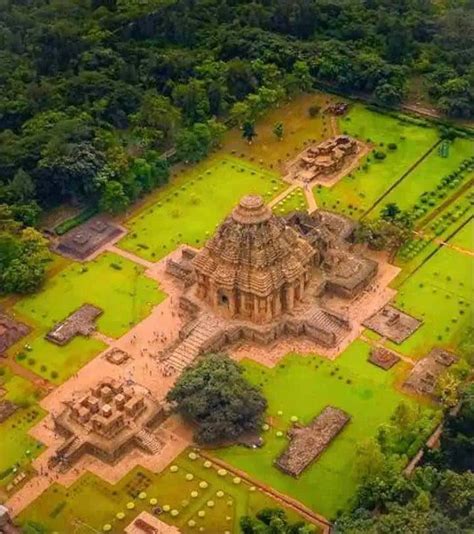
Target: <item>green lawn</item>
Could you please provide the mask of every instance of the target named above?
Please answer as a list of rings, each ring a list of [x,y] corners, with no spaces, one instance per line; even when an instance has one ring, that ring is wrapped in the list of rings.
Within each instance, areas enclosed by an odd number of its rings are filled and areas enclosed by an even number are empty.
[[[332,188],[316,187],[314,191],[316,201],[321,207],[335,210],[358,217],[372,206],[376,200],[420,158],[430,149],[439,138],[435,129],[405,122],[393,117],[372,111],[360,104],[354,104],[349,113],[340,123],[341,130],[365,142],[369,141],[374,146],[373,150],[361,163],[358,170],[345,177]],[[384,152],[387,157],[382,161],[376,160],[372,152],[376,150]],[[394,142],[397,146],[397,150],[388,150],[387,145]],[[368,163],[368,169],[362,169],[364,163]]]
[[[437,251],[410,276],[400,287],[396,299],[396,305],[414,316],[423,320],[422,326],[402,344],[396,347],[402,352],[415,357],[423,357],[434,345],[441,345],[455,349],[460,334],[463,329],[472,319],[471,310],[471,304],[474,287],[474,282],[472,274],[474,266],[473,257],[451,249],[447,247],[438,248]],[[474,220],[467,224],[449,242],[454,245],[463,246],[472,241],[474,229]]]
[[[44,339],[46,332],[56,323],[64,319],[76,309],[85,303],[97,305],[105,311],[97,323],[99,331],[109,336],[116,337],[121,336],[150,313],[152,307],[164,299],[165,295],[159,288],[156,282],[144,275],[144,267],[113,253],[104,253],[94,260],[85,264],[73,263],[55,275],[49,278],[41,291],[33,295],[21,299],[14,305],[12,311],[35,327],[31,335],[9,351],[13,355],[24,365],[32,368],[39,374],[58,383],[65,380],[106,347],[101,341],[90,338],[77,337],[65,346],[60,347]],[[24,344],[30,344],[31,350],[23,350]],[[53,370],[57,375],[51,376]]]
[[[245,361],[248,377],[253,383],[261,385],[269,404],[268,412],[272,427],[264,434],[265,444],[261,449],[254,450],[236,446],[215,451],[216,455],[278,490],[294,497],[329,518],[334,517],[336,511],[347,506],[356,489],[356,476],[352,468],[358,443],[375,435],[379,426],[387,422],[398,404],[407,398],[394,388],[396,374],[403,369],[403,364],[398,364],[392,371],[386,372],[368,363],[369,345],[357,340],[334,362],[315,356],[288,355],[272,370],[251,361]],[[332,405],[348,412],[352,418],[349,424],[314,464],[297,480],[279,471],[272,463],[286,446],[288,439],[275,435],[278,430],[286,431],[292,416],[297,416],[302,423],[307,423],[327,405]],[[278,416],[280,410],[284,415]]]
[[[23,378],[13,375],[8,368],[0,367],[0,387],[6,391],[2,399],[11,401],[20,407],[16,412],[0,425],[0,503],[2,499],[2,493],[15,476],[22,472],[29,473],[31,460],[37,456],[44,448],[28,434],[29,429],[36,424],[46,413],[38,406],[39,393],[34,386]]]
[[[250,193],[263,195],[267,201],[287,187],[277,175],[232,157],[214,157],[201,164],[188,169],[180,176],[172,179],[171,183],[159,191],[154,204],[133,216],[126,224],[130,232],[120,241],[119,246],[150,260],[157,260],[165,256],[182,243],[196,246],[200,246],[238,202],[241,197]]]
[[[378,213],[386,203],[392,202],[397,204],[400,208],[406,210],[412,208],[419,198],[422,193],[436,189],[442,178],[457,170],[462,162],[471,157],[474,153],[474,141],[470,139],[457,138],[450,144],[449,149],[448,157],[444,158],[435,150],[422,162],[413,171],[410,175],[391,191],[374,212]],[[439,203],[443,202],[440,198]]]
[[[248,160],[268,169],[282,169],[285,162],[291,159],[305,148],[305,144],[311,139],[319,142],[331,136],[331,117],[321,112],[314,117],[310,117],[309,109],[312,105],[316,105],[323,109],[331,102],[336,101],[335,97],[318,92],[310,94],[303,94],[295,97],[289,102],[280,105],[269,111],[262,117],[257,120],[255,127],[257,137],[250,145],[242,136],[241,128],[234,128],[228,131],[224,136],[222,153],[231,153]],[[274,125],[278,122],[282,122],[284,127],[284,135],[282,140],[278,140],[273,132]]]
[[[238,532],[238,521],[242,515],[253,514],[261,508],[278,506],[270,498],[243,482],[236,484],[230,474],[219,476],[214,466],[206,468],[202,458],[191,460],[186,453],[182,453],[172,464],[178,468],[176,472],[172,472],[169,467],[157,475],[143,468],[135,468],[114,486],[89,473],[84,475],[68,489],[56,484],[46,491],[19,516],[20,523],[27,521],[37,521],[52,531],[85,533],[95,529],[101,531],[104,525],[111,524],[113,534],[122,533],[125,526],[144,509],[150,511],[154,508],[149,499],[157,499],[159,506],[169,508],[160,516],[161,520],[177,526],[184,533],[198,532],[201,528],[210,533]],[[291,511],[288,516],[295,522],[298,518]],[[122,511],[126,516],[121,520],[115,516]],[[130,501],[135,507],[131,510],[126,507]],[[189,520],[195,522],[194,528],[188,525]],[[172,515],[171,510],[179,511],[177,515]],[[204,511],[205,515],[200,517],[198,511]],[[192,479],[188,480],[186,475],[192,475]],[[199,485],[206,482],[205,489]],[[196,497],[190,494],[197,491]],[[213,506],[207,506],[210,501]]]
[[[306,198],[304,192],[301,188],[297,188],[291,192],[275,205],[272,207],[273,212],[277,215],[283,216],[290,213],[294,211],[298,211],[307,210],[307,203]]]

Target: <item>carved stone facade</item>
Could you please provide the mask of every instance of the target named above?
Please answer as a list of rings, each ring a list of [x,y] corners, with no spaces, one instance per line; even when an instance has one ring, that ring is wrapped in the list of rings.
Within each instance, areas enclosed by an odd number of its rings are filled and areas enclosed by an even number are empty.
[[[208,304],[220,315],[231,318],[238,317],[261,323],[270,321],[293,309],[301,299],[309,282],[311,269],[319,257],[317,251],[282,219],[274,216],[259,196],[246,196],[242,200],[193,261],[197,285],[197,296]]]
[[[103,379],[86,393],[78,393],[67,403],[65,408],[54,420],[56,430],[66,438],[50,462],[50,467],[56,467],[64,471],[68,469],[85,454],[90,454],[108,463],[113,463],[136,446],[148,454],[154,454],[162,448],[163,444],[153,432],[156,427],[165,417],[164,407],[151,396],[148,390],[136,384],[125,384],[112,379]]]

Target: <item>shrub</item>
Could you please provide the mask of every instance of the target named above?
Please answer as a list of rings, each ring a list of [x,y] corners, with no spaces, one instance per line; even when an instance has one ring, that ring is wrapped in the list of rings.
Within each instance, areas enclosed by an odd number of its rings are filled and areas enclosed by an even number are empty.
[[[385,152],[381,151],[374,151],[374,158],[377,160],[381,161],[385,159],[386,157],[386,156]]]
[[[392,142],[393,143],[389,143],[387,146],[389,150],[396,150],[397,148],[397,144]]]

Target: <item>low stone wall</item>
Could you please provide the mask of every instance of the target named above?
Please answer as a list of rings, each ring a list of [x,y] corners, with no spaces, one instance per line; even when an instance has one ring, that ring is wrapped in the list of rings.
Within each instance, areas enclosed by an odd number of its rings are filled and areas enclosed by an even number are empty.
[[[318,416],[307,426],[294,426],[288,433],[290,441],[289,445],[280,457],[275,462],[276,466],[285,473],[296,478],[315,460],[320,456],[333,440],[342,430],[350,420],[350,415],[340,409],[330,406],[326,406]]]

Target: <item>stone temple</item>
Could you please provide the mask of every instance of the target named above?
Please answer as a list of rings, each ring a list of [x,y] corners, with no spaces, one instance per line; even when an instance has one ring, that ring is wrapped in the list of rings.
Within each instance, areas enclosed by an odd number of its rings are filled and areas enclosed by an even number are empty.
[[[317,251],[281,218],[275,217],[265,205],[262,198],[257,196],[248,196],[243,198],[239,204],[225,221],[194,260],[197,289],[197,297],[208,303],[217,313],[230,318],[238,317],[258,323],[269,321],[294,308],[301,299],[310,280],[310,273],[318,256]]]
[[[274,215],[260,196],[245,196],[223,222],[201,250],[184,248],[167,261],[167,272],[180,280],[182,284],[180,307],[190,318],[181,330],[179,339],[160,356],[168,372],[181,371],[199,354],[223,349],[226,345],[241,340],[269,344],[282,336],[305,336],[326,348],[336,348],[351,330],[352,325],[349,317],[325,306],[325,299],[332,297],[350,301],[366,290],[377,274],[378,263],[352,250],[351,238],[355,224],[344,216],[322,210],[310,215],[298,212],[286,218]]]

